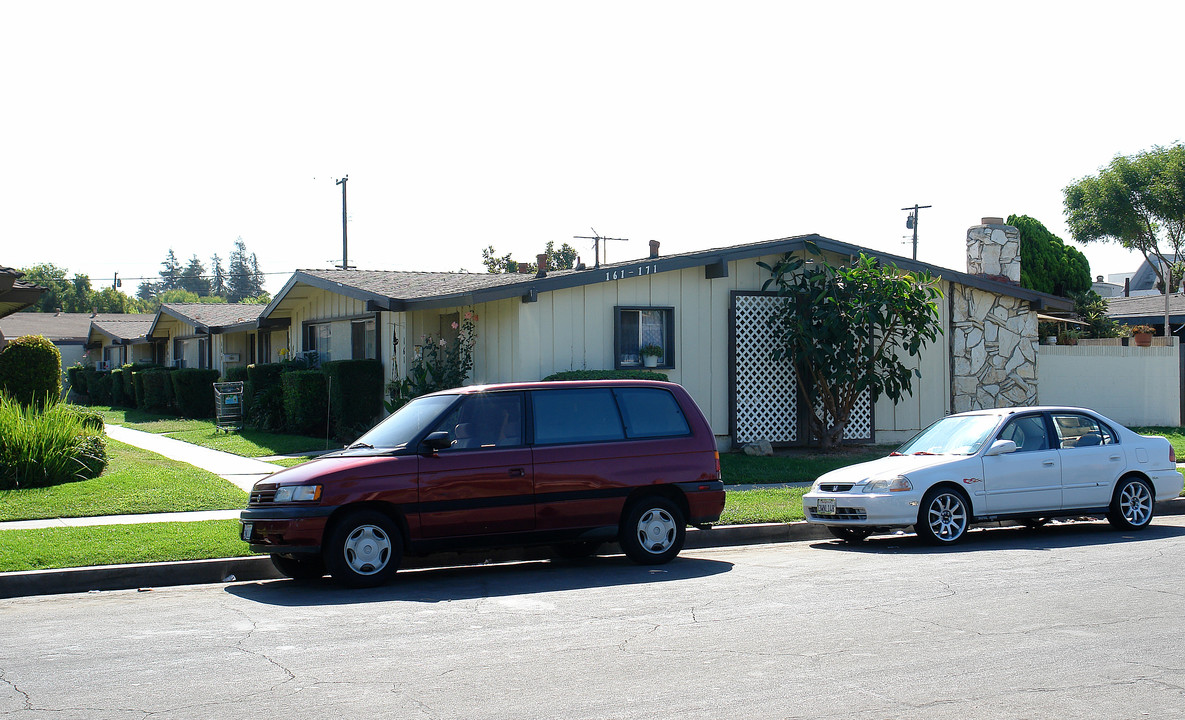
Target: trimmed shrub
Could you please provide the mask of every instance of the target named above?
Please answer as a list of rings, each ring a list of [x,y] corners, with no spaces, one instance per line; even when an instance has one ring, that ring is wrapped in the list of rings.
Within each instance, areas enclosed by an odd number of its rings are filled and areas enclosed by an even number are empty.
[[[83,372],[86,367],[80,364],[76,364],[66,369],[67,378],[71,391],[79,395],[87,395],[87,389]]]
[[[543,382],[558,381],[597,380],[614,380],[629,379],[663,381],[671,381],[665,374],[646,370],[573,370],[569,371],[558,372],[543,378]]]
[[[110,371],[111,387],[111,406],[126,406],[125,387],[123,377],[125,371],[121,368],[116,368]]]
[[[70,414],[78,418],[84,427],[95,431],[99,433],[105,433],[105,422],[102,413],[84,406],[74,404],[60,403],[55,407],[58,411]]]
[[[0,392],[14,398],[19,404],[43,406],[47,402],[56,402],[61,396],[61,355],[55,345],[41,335],[30,335],[15,338],[0,350]]]
[[[136,407],[135,393],[133,375],[138,366],[135,364],[126,364],[122,366],[122,375],[123,393],[124,401],[123,406],[132,408]]]
[[[240,365],[234,365],[225,368],[223,377],[221,381],[228,382],[246,382],[248,378],[247,375],[247,367]]]
[[[384,372],[380,361],[373,359],[362,359],[324,362],[321,371],[328,376],[329,416],[330,429],[336,439],[353,440],[371,427],[383,408]]]
[[[89,405],[112,405],[112,380],[109,372],[101,372],[88,367],[83,373],[88,391]]]
[[[97,477],[107,465],[106,442],[102,430],[94,431],[69,405],[52,404],[43,409],[32,406],[23,407],[7,397],[0,396],[0,490],[41,487]]]
[[[326,375],[318,371],[295,371],[282,374],[283,398],[283,408],[286,416],[288,429],[296,434],[313,435],[324,435],[326,431],[327,411],[327,402]]]
[[[164,412],[170,409],[173,399],[173,386],[170,377],[173,371],[165,368],[159,368],[137,372],[135,376],[143,389],[143,409],[154,412]]]
[[[245,418],[249,426],[265,430],[279,430],[285,427],[284,410],[284,393],[281,378],[287,366],[281,363],[251,364],[247,369],[247,382],[244,388]]]
[[[187,418],[206,418],[213,417],[215,413],[213,384],[218,380],[219,374],[218,370],[208,369],[186,368],[177,370],[171,373],[172,384],[174,392],[174,402],[179,413]]]
[[[144,390],[142,373],[157,370],[166,370],[163,366],[152,363],[135,363],[129,366],[125,365],[125,371],[130,367],[131,373],[124,373],[127,387],[125,390],[133,407],[145,409]]]

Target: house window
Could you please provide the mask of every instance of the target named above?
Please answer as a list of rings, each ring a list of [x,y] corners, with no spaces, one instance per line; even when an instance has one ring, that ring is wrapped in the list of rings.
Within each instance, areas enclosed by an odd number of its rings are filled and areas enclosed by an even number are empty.
[[[373,318],[364,320],[356,320],[351,323],[351,359],[371,359],[377,357],[376,337],[376,322]]]
[[[674,339],[674,308],[666,307],[615,307],[614,312],[614,325],[615,367],[619,369],[643,367],[646,362],[640,350],[650,345],[662,349],[662,356],[658,359],[656,367],[667,368],[675,368]]]
[[[331,336],[331,326],[328,322],[319,324],[311,324],[306,327],[306,336],[305,351],[317,351],[321,361],[328,361],[330,358]]]

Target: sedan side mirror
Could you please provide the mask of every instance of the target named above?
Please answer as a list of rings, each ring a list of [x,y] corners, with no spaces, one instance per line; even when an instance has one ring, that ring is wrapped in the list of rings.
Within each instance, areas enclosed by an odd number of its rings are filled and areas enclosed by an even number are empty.
[[[996,440],[983,455],[987,457],[1016,452],[1017,446],[1015,442],[1011,440]]]
[[[448,432],[444,431],[431,432],[422,442],[421,447],[432,453],[451,447],[452,441]]]

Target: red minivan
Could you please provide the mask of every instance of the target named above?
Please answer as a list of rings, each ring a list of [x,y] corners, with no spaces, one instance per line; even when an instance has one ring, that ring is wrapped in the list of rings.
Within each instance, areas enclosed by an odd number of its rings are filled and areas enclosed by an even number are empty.
[[[269,553],[278,570],[290,578],[319,577],[327,572],[349,586],[375,586],[392,578],[405,552],[418,556],[436,551],[511,545],[552,544],[564,555],[592,554],[603,542],[616,541],[632,560],[645,564],[667,563],[683,549],[686,524],[701,525],[719,520],[725,498],[714,437],[702,413],[682,386],[652,380],[520,383],[465,387],[417,397],[346,448],[276,474],[254,486],[247,509],[241,513],[242,536],[254,552]]]

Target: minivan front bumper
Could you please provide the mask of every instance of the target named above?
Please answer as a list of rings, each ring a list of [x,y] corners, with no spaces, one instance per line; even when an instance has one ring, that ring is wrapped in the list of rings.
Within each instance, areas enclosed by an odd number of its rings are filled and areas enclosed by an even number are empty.
[[[329,517],[337,507],[318,506],[310,507],[287,506],[274,508],[250,508],[240,513],[241,538],[248,543],[252,552],[279,554],[320,552],[323,534]]]

